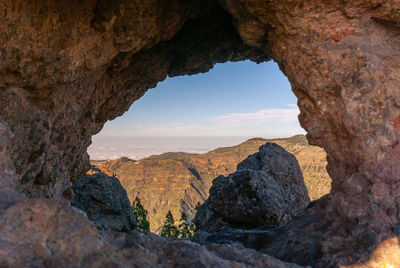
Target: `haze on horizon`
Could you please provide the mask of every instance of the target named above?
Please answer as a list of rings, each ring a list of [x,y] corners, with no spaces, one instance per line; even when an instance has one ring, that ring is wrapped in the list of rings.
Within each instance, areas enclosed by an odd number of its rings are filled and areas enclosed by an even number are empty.
[[[93,144],[89,147],[88,152],[92,160],[109,159],[115,159],[124,156],[134,159],[139,159],[164,152],[179,151],[201,153],[220,147],[232,146],[253,137],[274,138],[281,138],[306,133],[300,126],[297,118],[299,111],[296,104],[297,100],[292,91],[287,79],[279,69],[276,63],[272,61],[266,63],[258,64],[248,61],[219,64],[207,73],[169,78],[159,84],[156,88],[148,90],[144,96],[135,102],[124,115],[112,121],[107,122],[102,131],[97,135],[93,137]]]

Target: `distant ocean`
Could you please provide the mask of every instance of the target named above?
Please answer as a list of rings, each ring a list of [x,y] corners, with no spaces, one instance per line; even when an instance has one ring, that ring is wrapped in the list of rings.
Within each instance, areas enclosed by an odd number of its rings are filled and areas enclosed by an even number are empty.
[[[117,159],[124,156],[136,160],[144,158],[152,155],[156,155],[168,152],[204,153],[217,148],[233,146],[245,141],[253,137],[98,137],[94,136],[92,145],[88,149],[91,160],[110,160]]]

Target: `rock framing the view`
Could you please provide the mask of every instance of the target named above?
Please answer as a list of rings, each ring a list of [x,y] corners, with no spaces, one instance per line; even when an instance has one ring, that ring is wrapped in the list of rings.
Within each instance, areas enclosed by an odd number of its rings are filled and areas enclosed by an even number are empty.
[[[7,0],[0,2],[0,120],[0,201],[2,232],[11,212],[20,209],[29,210],[29,204],[62,211],[67,210],[72,197],[71,182],[84,174],[89,168],[89,160],[86,151],[92,136],[100,131],[105,122],[120,115],[149,89],[167,77],[208,71],[215,63],[248,59],[258,62],[274,59],[291,83],[301,112],[299,118],[301,125],[306,129],[309,142],[324,148],[328,156],[328,171],[333,180],[331,194],[323,200],[314,204],[312,214],[320,220],[323,233],[337,242],[321,244],[322,256],[314,262],[324,268],[324,263],[349,265],[367,261],[376,248],[384,241],[399,235],[400,203],[400,44],[400,2],[393,0],[318,1],[238,0],[147,1],[106,0],[80,1]],[[357,254],[348,249],[350,244],[358,248]],[[55,212],[54,217],[62,217]]]

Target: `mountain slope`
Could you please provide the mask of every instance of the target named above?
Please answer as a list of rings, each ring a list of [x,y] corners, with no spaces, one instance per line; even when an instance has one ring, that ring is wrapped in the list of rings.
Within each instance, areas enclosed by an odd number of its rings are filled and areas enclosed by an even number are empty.
[[[269,141],[275,142],[283,147],[289,152],[295,155],[302,170],[309,193],[311,199],[316,199],[330,191],[330,179],[326,171],[326,155],[323,149],[309,145],[304,135],[297,135],[290,138],[269,140],[260,138],[251,139],[233,147],[219,148],[204,154],[174,153],[167,153],[153,156],[136,161],[125,158],[108,161],[92,161],[92,165],[109,174],[113,174],[120,179],[121,183],[126,190],[131,201],[138,195],[149,214],[151,230],[157,232],[164,220],[166,213],[170,209],[175,219],[179,219],[181,211],[185,211],[190,217],[194,215],[194,208],[198,202],[202,203],[208,196],[208,192],[214,178],[220,175],[227,175],[235,171],[238,163],[257,151],[259,147]]]

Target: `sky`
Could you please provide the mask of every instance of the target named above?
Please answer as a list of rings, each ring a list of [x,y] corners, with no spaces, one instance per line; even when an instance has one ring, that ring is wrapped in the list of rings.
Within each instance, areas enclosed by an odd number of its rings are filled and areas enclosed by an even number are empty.
[[[235,145],[252,137],[279,138],[305,133],[298,123],[297,117],[299,112],[296,98],[292,92],[289,83],[274,61],[258,64],[249,61],[219,64],[207,73],[169,78],[158,84],[156,88],[148,90],[144,96],[135,102],[124,115],[112,121],[107,122],[102,131],[93,138],[93,144],[88,151],[92,159],[111,159],[126,156],[136,159],[159,153],[170,151],[204,152],[218,147]]]

